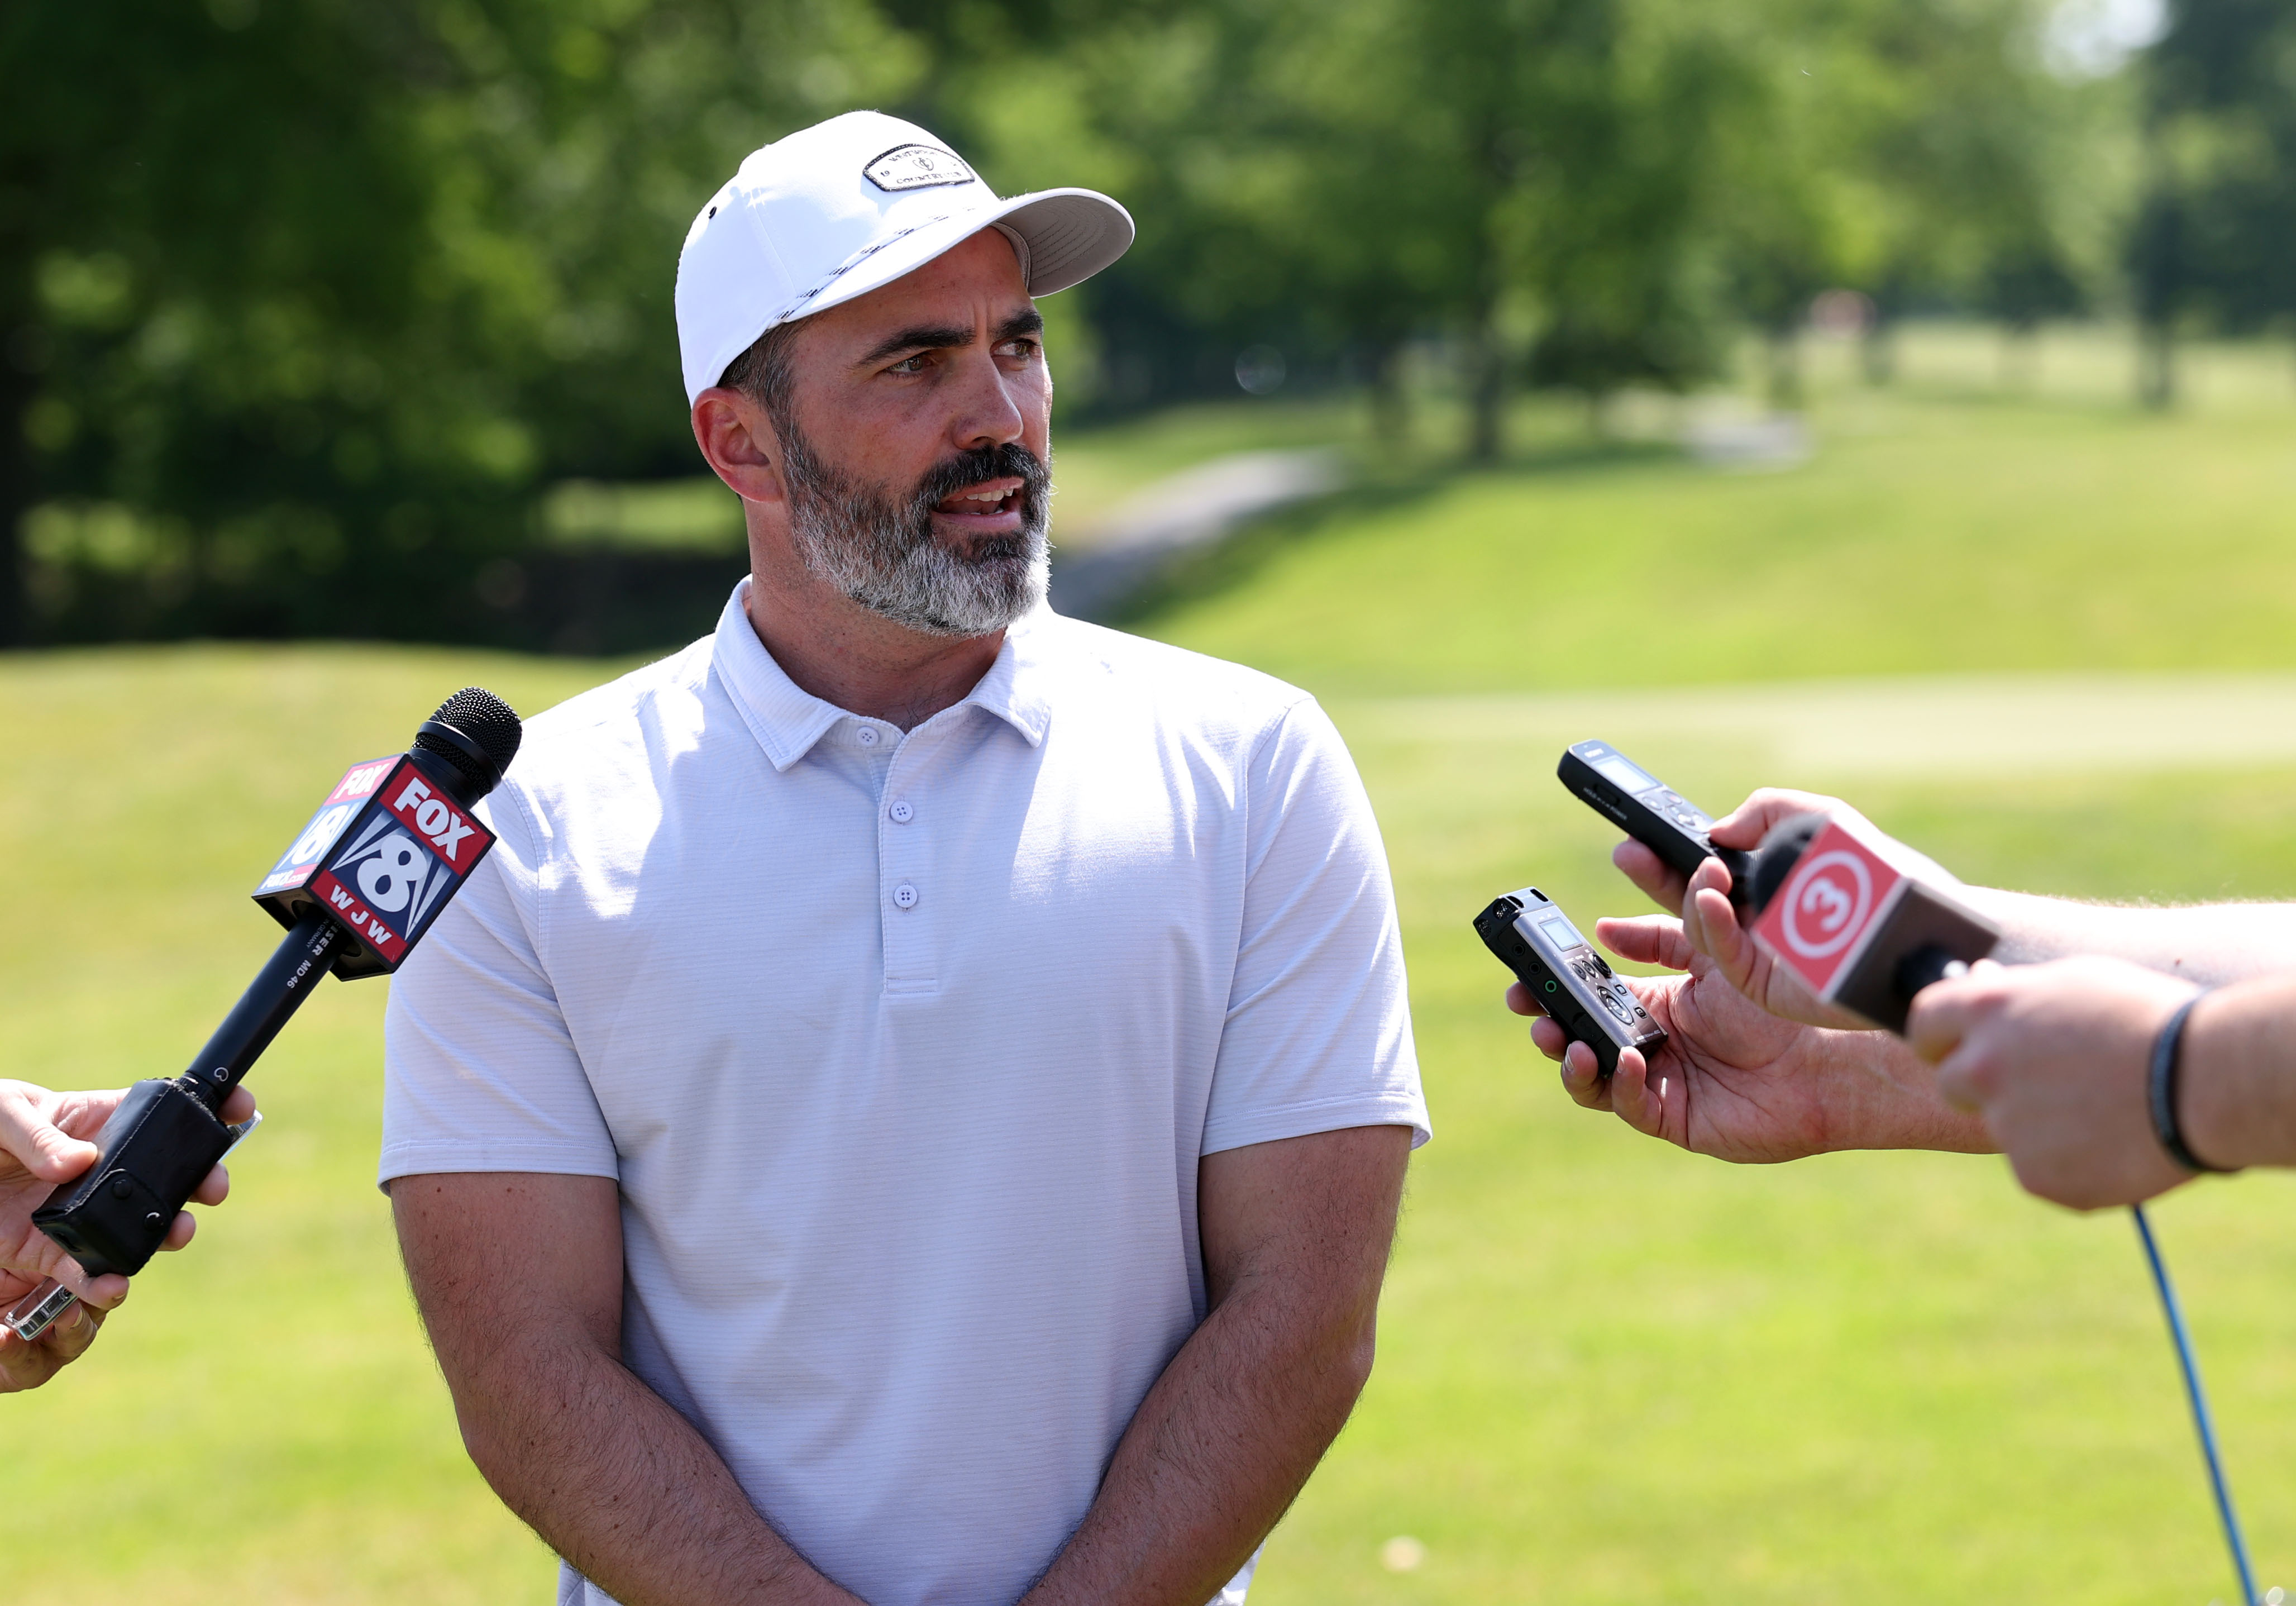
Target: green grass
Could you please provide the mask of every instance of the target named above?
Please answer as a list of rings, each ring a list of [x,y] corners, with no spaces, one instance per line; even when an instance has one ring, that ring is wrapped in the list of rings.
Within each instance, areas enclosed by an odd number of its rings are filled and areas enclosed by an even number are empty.
[[[1815,460],[1783,473],[1721,472],[1642,441],[1560,443],[1550,431],[1521,462],[1488,472],[1390,479],[1335,506],[1274,520],[1177,577],[1171,594],[1136,627],[1213,654],[1249,660],[1325,694],[1644,684],[1947,669],[2248,668],[2296,663],[2296,379],[2276,353],[2201,354],[2194,365],[2200,403],[2165,419],[2135,413],[2109,385],[2111,341],[2093,334],[2046,354],[2065,386],[2026,398],[1988,388],[1966,336],[1948,330],[1911,340],[1900,385],[1878,394],[1835,381],[1838,354],[1820,352]]]
[[[191,1602],[545,1602],[554,1576],[545,1553],[494,1500],[463,1456],[447,1399],[414,1321],[373,1175],[380,1119],[381,984],[326,987],[267,1055],[255,1079],[267,1123],[235,1160],[236,1198],[204,1218],[197,1245],[144,1274],[92,1360],[43,1391],[8,1399],[0,1505],[23,1536],[9,1564],[16,1597]],[[598,666],[347,647],[282,651],[199,649],[62,653],[0,660],[0,719],[17,758],[0,776],[0,853],[11,918],[0,930],[0,1063],[7,1074],[62,1086],[105,1086],[179,1070],[277,937],[244,896],[341,767],[397,748],[445,692],[475,678],[535,709],[599,678]]]
[[[1741,479],[1645,455],[1471,477],[1261,541],[1149,624],[1159,633],[1274,668],[1329,695],[1380,808],[1397,874],[1437,1142],[1416,1159],[1373,1384],[1354,1422],[1268,1549],[1258,1603],[1689,1602],[2201,1602],[2230,1594],[2169,1354],[2125,1217],[2076,1218],[2025,1200],[1997,1161],[1917,1155],[1841,1156],[1775,1169],[1734,1169],[1660,1148],[1567,1104],[1496,998],[1503,977],[1464,923],[1492,894],[1536,879],[1583,920],[1634,906],[1606,864],[1610,834],[1552,782],[1554,751],[1589,717],[1585,696],[1411,704],[1398,694],[1956,668],[2286,664],[2295,408],[2229,356],[2218,400],[2172,421],[2137,420],[2107,403],[2098,347],[2050,353],[2032,400],[1991,395],[1981,344],[1915,351],[1901,397],[1825,390],[1821,455],[1795,473]],[[470,1470],[400,1278],[375,1166],[382,983],[327,987],[267,1056],[256,1082],[269,1118],[192,1251],[155,1266],[87,1363],[5,1406],[12,1581],[21,1598],[208,1602],[546,1602],[549,1560]],[[393,749],[447,689],[480,679],[530,711],[608,676],[613,666],[395,649],[186,647],[0,659],[0,718],[17,759],[0,773],[0,1068],[56,1085],[105,1086],[178,1069],[274,939],[243,895],[345,763]],[[1837,780],[1880,820],[1978,880],[2105,897],[2296,896],[2296,765],[2239,766],[2237,744],[2207,744],[2187,768],[2082,769],[2062,754],[2028,774],[1777,773],[1792,708],[1702,732],[1652,692],[1595,704],[1608,733],[1710,805],[1776,778]],[[2296,1570],[2296,1463],[2276,1450],[2296,1410],[2284,1302],[2296,1282],[2296,1183],[2266,1175],[2188,1189],[2159,1210],[2209,1371],[2234,1478],[2267,1582]],[[1213,410],[1103,443],[1109,461],[1152,466],[1234,434]],[[2004,678],[1988,739],[2015,732],[2034,688]],[[1379,1545],[1408,1533],[1429,1547],[1418,1571],[1383,1571]],[[1953,575],[1988,577],[1986,596],[1954,598]]]
[[[2077,1219],[2024,1200],[1994,1161],[1916,1156],[1841,1157],[1781,1169],[1736,1170],[1656,1147],[1564,1102],[1496,999],[1502,977],[1464,923],[1489,895],[1535,877],[1583,916],[1632,907],[1605,864],[1609,835],[1551,782],[1554,741],[1522,726],[1485,741],[1414,738],[1376,708],[1341,703],[1395,857],[1438,1142],[1420,1156],[1386,1310],[1380,1370],[1357,1420],[1273,1544],[1256,1599],[1273,1606],[1325,1602],[1931,1601],[1956,1594],[2084,1602],[2208,1598],[2222,1574],[2168,1351],[2124,1221]],[[12,1399],[0,1501],[25,1534],[70,1534],[70,1546],[23,1545],[11,1563],[26,1594],[184,1602],[547,1600],[548,1561],[470,1471],[406,1297],[373,1173],[378,1120],[380,985],[324,991],[267,1058],[257,1080],[271,1120],[239,1159],[234,1201],[207,1217],[193,1250],[150,1272],[90,1361],[40,1393]],[[0,937],[0,1063],[53,1083],[108,1084],[176,1068],[271,942],[270,928],[241,897],[341,762],[390,749],[444,688],[479,677],[531,709],[600,676],[600,667],[404,651],[193,649],[45,655],[0,665],[0,709],[26,755],[0,782],[0,827],[15,916]],[[2296,770],[1858,789],[1877,816],[1974,875],[2100,896],[2296,895]],[[2268,1570],[2296,1557],[2296,1467],[2274,1450],[2296,1404],[2280,1304],[2296,1276],[2289,1180],[2251,1176],[2177,1197],[2161,1213],[2207,1358],[2242,1495]],[[1758,777],[1746,760],[1629,723],[1612,733],[1699,797],[1724,800]],[[1430,1546],[1418,1573],[1382,1572],[1377,1545],[1406,1532]]]
[[[1612,835],[1553,782],[1557,739],[1415,742],[1339,706],[1375,797],[1398,873],[1419,1041],[1439,1137],[1418,1159],[1383,1317],[1381,1364],[1358,1415],[1274,1542],[1254,1598],[1264,1606],[1328,1602],[1930,1602],[1955,1599],[2116,1602],[2226,1596],[2225,1570],[2165,1336],[2125,1217],[2075,1217],[2026,1200],[1995,1160],[1914,1155],[1841,1156],[1777,1168],[1735,1168],[1661,1148],[1567,1103],[1496,997],[1505,978],[1464,923],[1491,895],[1533,879],[1583,918],[1639,909],[1606,863]],[[1876,817],[1973,876],[2069,894],[2111,897],[2296,896],[2296,771],[2115,778],[2076,775],[1940,788],[1867,782],[1857,792]],[[2296,1560],[2296,1466],[2277,1450],[2296,1404],[2282,1303],[2296,1263],[2290,1178],[2257,1176],[2173,1197],[2157,1215],[2196,1326],[2259,1566],[2284,1580]],[[1762,771],[1627,720],[1609,732],[1697,798],[1733,801]],[[1401,1533],[1427,1544],[1427,1563],[1406,1577],[1381,1569],[1378,1545]]]

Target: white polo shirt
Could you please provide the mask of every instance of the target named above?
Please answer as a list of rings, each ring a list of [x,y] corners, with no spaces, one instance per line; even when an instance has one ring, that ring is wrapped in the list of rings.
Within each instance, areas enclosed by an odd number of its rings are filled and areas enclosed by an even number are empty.
[[[717,1448],[759,1511],[817,1568],[875,1606],[1010,1606],[1074,1531],[1138,1403],[1207,1310],[1195,1204],[1199,1159],[1215,1151],[1360,1125],[1428,1126],[1414,1061],[1391,882],[1359,778],[1329,720],[1307,694],[1258,673],[1039,610],[1016,627],[972,694],[911,731],[850,715],[798,689],[759,643],[736,590],[713,637],[531,720],[521,755],[485,810],[500,842],[393,983],[381,1175],[508,1170],[617,1178],[627,1265],[623,1357]],[[606,1602],[569,1571],[562,1600]]]

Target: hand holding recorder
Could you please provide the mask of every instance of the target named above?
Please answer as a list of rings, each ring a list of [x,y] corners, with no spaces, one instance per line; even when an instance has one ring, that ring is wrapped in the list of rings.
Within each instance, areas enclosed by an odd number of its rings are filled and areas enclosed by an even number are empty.
[[[58,1092],[20,1081],[0,1080],[0,1307],[13,1307],[37,1288],[57,1289],[86,1308],[67,1313],[29,1340],[19,1337],[13,1327],[0,1323],[0,1393],[37,1388],[92,1345],[103,1315],[125,1299],[128,1280],[115,1274],[94,1278],[33,1225],[32,1212],[56,1186],[81,1174],[98,1153],[89,1138],[101,1128],[122,1096],[121,1092]],[[192,1194],[194,1202],[219,1205],[228,1191],[228,1176],[218,1165]],[[160,1247],[178,1250],[190,1241],[196,1225],[189,1212],[179,1212]],[[249,1120],[254,1114],[254,1099],[242,1089],[236,1091],[228,1112],[234,1120]]]
[[[1669,918],[1598,922],[1597,935],[1620,958],[1685,972],[1680,978],[1626,979],[1668,1037],[1651,1056],[1623,1052],[1609,1075],[1600,1057],[1554,1018],[1535,1020],[1531,1036],[1539,1051],[1562,1062],[1565,1090],[1582,1106],[1612,1110],[1641,1132],[1732,1160],[1768,1162],[1849,1148],[1987,1149],[1981,1127],[1937,1098],[1930,1069],[1900,1046],[1872,1034],[1813,1030],[1795,1020],[1810,1015],[1844,1026],[1863,1025],[1847,1012],[1823,1005],[1784,971],[1776,985],[1794,988],[1799,1017],[1784,1018],[1757,1004]],[[1693,873],[1727,910],[1752,892],[1752,856],[1764,828],[1740,815],[1718,822],[1605,742],[1575,743],[1557,769],[1563,784],[1600,813],[1636,832],[1614,853],[1614,862],[1665,908],[1682,909]],[[1518,1014],[1538,1012],[1533,993],[1519,980],[1506,1000]],[[1751,963],[1767,963],[1749,944]]]
[[[2296,1020],[2296,983],[2275,972],[2296,960],[2296,908],[2269,905],[2129,910],[1967,887],[1835,799],[1766,789],[1707,828],[1714,846],[1756,849],[1736,866],[1694,859],[1685,877],[1666,839],[1621,842],[1613,862],[1656,900],[1682,909],[1683,921],[1600,922],[1602,938],[1625,958],[1675,965],[1687,949],[1695,973],[1727,981],[1778,1018],[1853,1030],[1808,1030],[1785,1057],[1828,1062],[1841,1074],[1770,1094],[1781,1124],[1822,1127],[1827,1148],[1873,1146],[1876,1129],[1918,1146],[2005,1151],[2030,1192],[2079,1209],[2137,1201],[2206,1169],[2296,1162],[2296,1053],[2281,1052]],[[2162,1028],[2179,1003],[2195,996],[2194,979],[2235,981],[2195,1013],[2198,1045],[2161,1060]],[[1564,1081],[1579,1102],[1624,1106],[1579,1065],[1565,1058]],[[1781,900],[1792,866],[1845,845],[1868,873],[1837,857],[1826,874],[1817,865]],[[1917,963],[1923,920],[1941,921],[1951,940]],[[1542,1020],[1533,1038],[1551,1058],[1567,1055],[1563,1035]],[[2036,963],[2088,946],[2127,956]],[[1939,1065],[1933,1080],[1903,1045],[1873,1026],[1905,1032],[1923,1060]],[[1978,961],[1963,977],[1948,973],[1989,949],[2018,967]],[[1692,1055],[1717,1045],[1694,1036],[1680,1045]],[[1878,1109],[1870,1094],[1882,1087],[1898,1095]],[[1956,1111],[1981,1115],[1982,1133]],[[1816,844],[1820,822],[1836,837]]]

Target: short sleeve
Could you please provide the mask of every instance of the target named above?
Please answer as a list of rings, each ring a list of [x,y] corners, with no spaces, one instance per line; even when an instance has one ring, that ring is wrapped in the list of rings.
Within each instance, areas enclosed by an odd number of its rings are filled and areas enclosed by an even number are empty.
[[[385,1098],[380,1181],[416,1174],[499,1171],[619,1176],[616,1149],[541,961],[532,928],[538,883],[534,836],[515,797],[504,791],[490,802],[497,843],[392,979],[385,1028]]]
[[[1405,968],[1390,872],[1368,798],[1335,727],[1313,700],[1301,700],[1258,743],[1246,780],[1249,862],[1237,958],[1201,1147],[1203,1153],[1357,1126],[1400,1125],[1413,1127],[1414,1148],[1431,1135],[1412,1037]]]

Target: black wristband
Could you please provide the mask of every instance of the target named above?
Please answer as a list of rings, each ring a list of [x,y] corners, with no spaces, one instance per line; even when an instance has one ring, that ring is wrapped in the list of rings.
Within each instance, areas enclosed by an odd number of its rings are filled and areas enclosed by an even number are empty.
[[[2184,1139],[2177,1110],[2183,1033],[2190,1013],[2203,995],[2196,995],[2181,1004],[2161,1028],[2152,1045],[2148,1081],[2150,1110],[2157,1139],[2173,1160],[2182,1168],[2196,1173],[2228,1174],[2236,1168],[2212,1165],[2195,1156]]]

